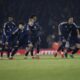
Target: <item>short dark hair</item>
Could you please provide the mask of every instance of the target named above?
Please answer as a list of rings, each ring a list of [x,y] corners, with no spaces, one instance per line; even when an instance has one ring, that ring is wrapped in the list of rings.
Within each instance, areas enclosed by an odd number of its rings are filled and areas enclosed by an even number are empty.
[[[36,15],[31,15],[30,18],[38,17]]]
[[[20,24],[24,25],[24,22],[23,21],[19,21],[19,25]]]

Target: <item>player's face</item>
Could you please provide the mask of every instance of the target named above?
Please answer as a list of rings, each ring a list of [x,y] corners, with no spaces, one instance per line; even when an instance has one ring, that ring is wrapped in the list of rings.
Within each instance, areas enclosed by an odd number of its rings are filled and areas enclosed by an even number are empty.
[[[34,19],[34,23],[35,22],[37,21],[37,17],[35,15],[33,19]]]
[[[13,18],[12,17],[8,17],[8,21],[13,21]]]
[[[71,24],[74,22],[73,18],[69,18],[68,23]]]
[[[29,19],[29,25],[32,26],[33,26],[35,21],[33,20],[35,19]]]
[[[19,29],[23,30],[24,28],[23,24],[19,24]]]

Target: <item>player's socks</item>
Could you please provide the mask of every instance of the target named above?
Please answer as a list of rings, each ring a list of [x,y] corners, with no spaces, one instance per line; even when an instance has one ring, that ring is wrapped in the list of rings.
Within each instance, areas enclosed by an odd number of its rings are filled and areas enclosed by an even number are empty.
[[[68,54],[67,53],[64,54],[65,56],[66,59],[68,56]]]

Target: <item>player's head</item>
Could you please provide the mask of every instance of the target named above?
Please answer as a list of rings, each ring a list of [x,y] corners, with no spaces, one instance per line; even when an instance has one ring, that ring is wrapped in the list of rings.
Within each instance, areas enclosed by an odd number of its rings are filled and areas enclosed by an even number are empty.
[[[23,30],[24,28],[24,24],[23,23],[19,23],[19,29]]]
[[[9,16],[8,19],[8,21],[13,21],[13,17]]]
[[[32,26],[34,25],[34,19],[33,18],[29,18],[28,23],[31,27]]]
[[[29,18],[32,18],[34,21],[35,23],[37,20],[37,16],[35,15],[33,15]]]
[[[33,16],[34,21],[36,22],[37,20],[37,16]]]
[[[69,25],[70,24],[74,23],[74,21],[73,17],[70,17],[68,20]]]

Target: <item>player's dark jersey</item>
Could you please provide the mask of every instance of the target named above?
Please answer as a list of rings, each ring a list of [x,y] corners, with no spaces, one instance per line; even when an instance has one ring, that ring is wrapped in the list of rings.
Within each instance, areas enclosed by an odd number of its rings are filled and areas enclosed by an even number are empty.
[[[23,30],[19,29],[18,29],[14,32],[17,32],[15,34],[16,38],[19,43],[18,46],[21,47],[19,46],[24,47],[26,47],[29,42],[31,42],[28,34],[28,30],[26,26]]]
[[[41,30],[40,26],[39,26],[35,23],[33,26],[27,25],[27,28],[32,42],[33,41],[40,41],[41,40],[40,35]]]
[[[76,24],[74,22],[73,24],[69,24],[70,27],[70,31],[71,37],[77,37],[77,32],[78,28]]]
[[[67,39],[69,35],[69,31],[70,29],[67,23],[68,22],[64,22],[60,23],[58,27],[59,31],[59,35],[61,35],[63,37],[67,40]]]
[[[3,43],[7,41],[8,42],[12,41],[11,40],[12,33],[13,33],[16,27],[15,23],[13,22],[8,22],[4,23],[2,35],[2,41]]]
[[[71,24],[68,24],[67,22],[64,22],[60,23],[58,27],[59,29],[59,35],[62,35],[66,40],[69,39],[70,36],[74,36],[77,35],[77,27],[75,23]]]
[[[3,30],[3,34],[6,36],[11,36],[12,32],[14,31],[16,27],[14,22],[6,22],[5,24],[4,22]]]
[[[71,25],[70,32],[69,43],[72,45],[70,46],[74,46],[78,41],[78,36],[77,38],[78,32],[78,26],[74,23],[72,24]]]

